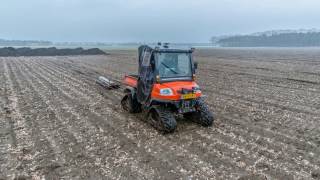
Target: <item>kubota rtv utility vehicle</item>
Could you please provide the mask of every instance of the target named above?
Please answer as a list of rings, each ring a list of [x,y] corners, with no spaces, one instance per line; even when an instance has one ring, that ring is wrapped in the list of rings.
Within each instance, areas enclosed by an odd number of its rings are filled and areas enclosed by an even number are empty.
[[[197,63],[194,63],[192,54],[194,49],[183,49],[169,48],[168,43],[163,46],[159,43],[157,47],[152,47],[145,45],[139,47],[138,54],[139,66],[138,75],[126,75],[123,82],[126,86],[124,92],[125,94],[121,102],[123,109],[131,113],[135,113],[143,111],[146,112],[148,122],[161,131],[166,132],[172,132],[176,129],[177,123],[175,117],[181,113],[186,118],[196,122],[204,126],[211,126],[213,122],[214,118],[208,107],[203,100],[201,91],[195,80],[195,72],[197,68]]]

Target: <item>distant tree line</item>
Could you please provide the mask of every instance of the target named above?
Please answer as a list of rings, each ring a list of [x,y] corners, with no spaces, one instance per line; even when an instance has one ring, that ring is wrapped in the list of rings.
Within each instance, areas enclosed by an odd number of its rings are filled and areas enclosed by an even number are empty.
[[[296,33],[295,32],[291,33],[273,34],[269,35],[265,34],[257,35],[239,35],[227,37],[220,38],[220,39],[215,38],[211,38],[213,39],[215,44],[219,46],[226,47],[301,47],[316,46],[320,46],[320,32]]]

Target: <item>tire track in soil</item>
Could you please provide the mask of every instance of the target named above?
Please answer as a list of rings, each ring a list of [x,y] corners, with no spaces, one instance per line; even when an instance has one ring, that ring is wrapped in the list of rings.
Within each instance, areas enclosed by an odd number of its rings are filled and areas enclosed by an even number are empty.
[[[133,143],[128,143],[128,140],[131,141],[128,139],[126,139],[123,134],[121,134],[117,131],[111,130],[113,131],[107,130],[110,132],[106,132],[109,134],[103,134],[104,138],[107,135],[109,135],[109,137],[111,133],[114,137],[111,137],[114,139],[118,137],[124,137],[124,140],[127,142],[120,142],[120,144],[122,147],[123,148],[128,148],[129,150],[128,149],[129,152],[125,152],[125,154],[135,153],[134,154],[136,155],[132,157],[128,157],[126,158],[131,160],[131,161],[136,163],[136,165],[139,163],[135,162],[135,159],[139,159],[140,157],[144,157],[143,151],[141,149],[137,151],[135,149],[135,152],[130,152],[130,146],[132,146]],[[70,109],[73,116],[82,117],[90,116],[90,115],[84,115],[84,113],[86,113],[90,114],[90,112],[85,112],[81,114],[76,114],[78,110],[74,110],[79,108],[77,107],[73,108],[75,109]],[[71,101],[70,96],[67,95],[62,93],[65,96],[67,96],[63,99],[58,99],[61,101],[66,101],[66,99],[70,99],[71,103],[68,103],[71,105],[77,103],[73,98]],[[137,171],[140,169],[146,169],[146,167],[141,167],[143,166],[139,167],[135,167],[135,169],[133,170]],[[144,172],[140,172],[140,178],[148,174],[149,173]],[[113,150],[112,148],[104,147],[96,147],[99,148],[104,149],[108,149]],[[38,74],[39,77],[36,78],[42,78],[46,77],[43,74],[41,75]],[[52,88],[56,88],[53,85],[53,84],[47,86],[52,86]],[[108,129],[114,129],[114,127],[108,127]],[[44,79],[42,81],[42,82],[46,80],[49,85],[49,81]],[[143,160],[142,158],[141,162],[147,161],[149,160]],[[98,127],[98,124],[94,124],[94,126]],[[117,171],[117,167],[115,167],[114,171]],[[54,108],[57,108],[58,110],[59,105],[58,105]],[[90,135],[89,136],[92,140],[92,135]],[[145,179],[151,178],[149,177],[145,177]],[[100,145],[100,143],[99,142],[95,143]],[[61,104],[61,106],[66,106],[62,104]],[[94,115],[92,115],[91,114],[91,118],[93,118],[92,116]],[[130,170],[131,169],[127,169],[126,171]],[[39,82],[40,84],[40,80],[38,80]],[[61,90],[61,89],[59,91],[63,92]],[[82,127],[86,127],[85,125]],[[97,117],[93,117],[95,118],[97,118]],[[88,121],[90,121],[89,118]],[[121,160],[120,158],[119,162]],[[131,173],[134,174],[134,172]]]
[[[274,173],[272,174],[277,174],[277,175],[281,174],[281,171],[276,172],[278,173]],[[219,142],[221,146],[221,144],[225,144],[224,145],[227,143],[222,143],[221,141]],[[287,175],[288,174],[284,174],[283,177],[286,177]],[[232,147],[232,144],[231,146],[229,145],[226,146],[228,147]],[[230,156],[232,157],[233,156],[232,152]],[[219,148],[221,151],[223,148]],[[224,149],[225,148],[227,147],[224,147]],[[216,143],[215,145],[217,145]],[[210,156],[209,155],[209,157],[210,157]],[[274,164],[273,165],[274,167]],[[283,173],[282,172],[282,174],[283,174]]]
[[[144,138],[146,138],[145,136]],[[109,104],[109,106],[110,106],[110,105]]]

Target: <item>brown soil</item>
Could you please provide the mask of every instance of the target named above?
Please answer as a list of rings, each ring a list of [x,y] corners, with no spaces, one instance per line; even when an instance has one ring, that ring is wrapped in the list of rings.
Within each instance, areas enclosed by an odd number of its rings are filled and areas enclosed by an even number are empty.
[[[280,50],[262,49],[217,49],[196,51],[196,58],[199,62],[198,81],[206,97],[206,101],[217,116],[213,127],[205,128],[190,122],[179,120],[177,132],[164,136],[142,120],[142,116],[124,113],[120,108],[121,90],[101,93],[94,80],[100,74],[120,81],[125,73],[135,73],[137,69],[136,55],[134,51],[113,51],[109,56],[47,57],[20,57],[0,58],[0,179],[147,179],[315,179],[319,178],[320,154],[320,51],[316,49],[284,49]]]

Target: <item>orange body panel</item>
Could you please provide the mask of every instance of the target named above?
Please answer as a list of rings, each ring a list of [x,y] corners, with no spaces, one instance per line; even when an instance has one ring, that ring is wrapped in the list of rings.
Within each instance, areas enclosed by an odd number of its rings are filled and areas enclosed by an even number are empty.
[[[162,100],[167,100],[176,101],[181,99],[181,94],[177,92],[179,91],[183,88],[186,89],[190,89],[191,91],[192,87],[194,87],[198,86],[196,82],[192,81],[177,81],[173,82],[170,82],[158,84],[154,84],[151,96],[153,99]],[[173,93],[173,95],[160,95],[160,89],[164,89],[162,88],[168,88],[172,89]],[[197,92],[196,94],[196,98],[200,97],[201,96],[201,92]]]
[[[196,82],[192,81],[175,81],[175,82],[157,83],[153,85],[153,88],[151,94],[151,98],[154,99],[160,100],[177,101],[181,99],[181,94],[177,92],[180,91],[182,88],[191,90],[193,87],[197,87],[198,86]],[[137,78],[135,77],[126,75],[123,82],[124,84],[129,86],[132,87],[137,87]],[[171,95],[161,95],[159,90],[164,88],[170,88],[173,92],[173,94]],[[196,93],[196,98],[199,98],[201,95],[201,91],[197,92]]]

